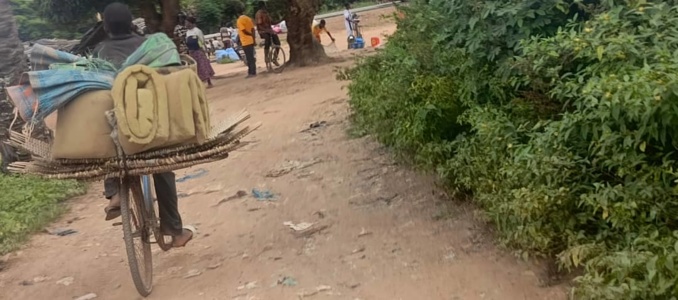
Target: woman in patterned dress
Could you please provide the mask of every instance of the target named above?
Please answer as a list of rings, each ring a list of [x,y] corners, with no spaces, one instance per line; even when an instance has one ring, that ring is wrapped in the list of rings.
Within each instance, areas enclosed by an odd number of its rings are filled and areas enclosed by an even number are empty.
[[[186,46],[187,46],[189,55],[196,61],[199,78],[210,87],[212,86],[211,77],[215,75],[215,74],[207,55],[205,42],[203,33],[200,29],[196,27],[196,19],[192,17],[188,17],[186,20]]]

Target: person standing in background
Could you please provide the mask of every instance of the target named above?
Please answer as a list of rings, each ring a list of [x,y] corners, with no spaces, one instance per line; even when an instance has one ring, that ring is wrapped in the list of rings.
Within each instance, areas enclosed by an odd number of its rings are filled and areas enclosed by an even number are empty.
[[[264,39],[264,57],[268,65],[269,61],[269,54],[271,45],[280,46],[280,41],[278,36],[276,32],[274,32],[272,28],[273,22],[266,8],[266,5],[264,1],[259,1],[259,10],[256,12],[255,17],[256,28],[261,38]],[[278,53],[276,52],[274,55],[274,62],[277,66],[277,57]]]
[[[178,22],[174,30],[174,41],[180,54],[188,54],[188,50],[186,46],[186,33],[187,29],[185,26],[186,19],[186,15],[180,12],[177,17]]]
[[[206,50],[206,46],[203,33],[200,29],[196,27],[196,20],[193,16],[186,19],[186,44],[190,56],[195,60],[197,65],[198,75],[202,81],[206,83],[208,87],[212,87],[211,77],[215,75],[215,73],[208,58]]]
[[[351,6],[350,4],[346,4],[345,6],[344,15],[344,19],[347,34],[347,38],[348,37],[352,35],[352,14],[350,10]]]
[[[322,18],[319,23],[313,26],[312,31],[312,33],[315,38],[318,42],[319,43],[321,43],[321,33],[324,32],[328,35],[334,44],[335,40],[332,36],[330,32],[326,30],[326,21]]]
[[[246,58],[248,66],[248,74],[246,78],[251,78],[256,76],[255,46],[255,39],[254,32],[255,32],[253,20],[244,13],[241,8],[240,16],[237,20],[237,25],[239,42],[245,53]]]

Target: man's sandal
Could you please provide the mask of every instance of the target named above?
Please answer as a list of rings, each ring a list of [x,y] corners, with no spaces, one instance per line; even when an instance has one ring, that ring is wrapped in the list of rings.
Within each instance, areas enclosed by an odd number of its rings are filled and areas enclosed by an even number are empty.
[[[191,232],[191,236],[181,245],[176,245],[175,243],[174,236],[172,239],[172,247],[175,248],[185,247],[194,237],[197,233],[197,229],[195,227],[188,225],[184,226],[183,226],[182,230],[187,230]]]
[[[115,219],[121,216],[121,208],[118,206],[106,206],[104,210],[106,215],[105,220],[108,221]]]

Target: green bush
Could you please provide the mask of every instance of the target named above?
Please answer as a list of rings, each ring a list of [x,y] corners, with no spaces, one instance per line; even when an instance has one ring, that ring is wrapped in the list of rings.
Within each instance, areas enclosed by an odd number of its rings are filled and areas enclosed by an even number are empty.
[[[0,174],[0,222],[0,256],[16,249],[20,244],[28,238],[30,233],[41,229],[56,218],[63,210],[63,206],[58,203],[69,197],[85,192],[84,185],[74,181],[64,181],[46,180],[33,177],[5,176]]]
[[[374,136],[417,164],[436,169],[444,180],[459,191],[468,192],[497,228],[503,243],[527,255],[539,255],[557,258],[564,270],[583,269],[583,274],[575,279],[574,296],[584,299],[674,299],[678,292],[678,272],[674,266],[678,253],[678,173],[674,169],[678,156],[678,43],[678,5],[673,1],[471,1],[438,1],[412,5],[382,53],[364,60],[346,74],[352,81],[349,87],[355,127]]]

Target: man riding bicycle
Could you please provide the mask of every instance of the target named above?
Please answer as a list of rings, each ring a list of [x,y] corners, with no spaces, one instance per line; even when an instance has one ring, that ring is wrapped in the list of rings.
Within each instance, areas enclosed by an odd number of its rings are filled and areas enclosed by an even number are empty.
[[[115,2],[108,5],[103,12],[104,28],[109,37],[94,49],[94,56],[108,61],[119,68],[132,53],[145,42],[145,38],[132,32],[132,14],[126,5]],[[183,226],[181,216],[178,210],[178,198],[174,172],[165,172],[153,175],[158,203],[161,227],[164,234],[172,237],[172,247],[183,247],[192,239],[195,229],[189,226]],[[104,181],[104,195],[110,202],[105,208],[106,220],[112,220],[121,216],[121,200],[119,196],[120,180],[111,178]]]
[[[279,47],[281,44],[278,36],[276,32],[272,28],[273,22],[268,11],[267,11],[265,2],[261,1],[259,3],[259,9],[255,15],[255,20],[256,28],[259,33],[260,37],[265,41],[264,46],[265,61],[268,65],[269,61],[269,53],[271,45],[273,44]],[[274,60],[272,63],[278,66],[277,58],[278,52],[277,48],[274,54]]]

